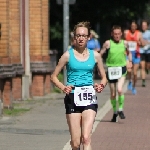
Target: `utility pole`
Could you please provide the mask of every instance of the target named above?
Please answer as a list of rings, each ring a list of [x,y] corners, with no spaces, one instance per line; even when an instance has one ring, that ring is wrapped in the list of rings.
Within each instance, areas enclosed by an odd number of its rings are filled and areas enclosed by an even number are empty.
[[[64,53],[67,49],[69,45],[69,0],[63,0],[63,51]],[[63,77],[65,86],[67,82],[67,76],[66,67],[64,67],[63,72]]]
[[[64,53],[67,49],[69,45],[69,5],[77,3],[76,2],[76,0],[56,0],[57,4],[61,5],[62,3],[63,5],[63,51]],[[67,78],[66,78],[67,76],[66,67],[64,67],[63,72],[63,78],[65,86],[67,82]]]

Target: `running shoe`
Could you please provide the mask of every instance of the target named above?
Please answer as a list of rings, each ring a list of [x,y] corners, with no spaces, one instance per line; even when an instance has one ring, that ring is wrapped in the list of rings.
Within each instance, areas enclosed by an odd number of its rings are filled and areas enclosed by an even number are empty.
[[[149,70],[147,69],[145,69],[146,73],[149,74]]]
[[[118,114],[113,114],[113,116],[111,120],[111,122],[118,122]]]
[[[121,119],[125,119],[125,115],[124,115],[123,111],[119,111],[118,114]]]
[[[129,81],[128,86],[128,90],[132,90],[132,83],[133,82]]]
[[[76,150],[80,150],[80,146],[79,148]],[[72,148],[72,150],[73,150],[73,149]]]
[[[136,95],[137,93],[136,89],[133,87],[132,90],[132,94]]]
[[[146,86],[145,82],[142,82],[142,87],[145,87]]]

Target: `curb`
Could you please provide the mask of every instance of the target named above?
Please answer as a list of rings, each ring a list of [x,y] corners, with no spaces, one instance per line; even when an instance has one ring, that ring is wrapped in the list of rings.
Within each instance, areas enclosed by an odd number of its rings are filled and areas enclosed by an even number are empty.
[[[65,95],[65,93],[59,93],[61,94],[55,93],[52,93],[48,94],[44,96],[40,97],[42,96],[35,96],[30,99],[33,100],[42,100],[40,99],[44,100],[48,100],[48,99],[52,100],[56,100],[57,98],[57,100],[62,99],[64,99]]]

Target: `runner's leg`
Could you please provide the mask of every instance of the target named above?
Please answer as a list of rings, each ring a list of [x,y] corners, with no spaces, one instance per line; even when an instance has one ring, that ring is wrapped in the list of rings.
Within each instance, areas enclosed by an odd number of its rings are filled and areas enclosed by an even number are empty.
[[[146,54],[144,53],[141,54],[141,59],[140,63],[141,69],[140,68],[142,81],[142,86],[145,87],[145,83],[146,69]]]
[[[146,55],[146,66],[147,74],[149,74],[150,68],[150,53],[149,53],[147,54]]]
[[[111,93],[110,98],[113,110],[116,115],[117,111],[116,100],[116,83],[109,83],[110,91],[110,95]]]
[[[82,113],[82,138],[83,150],[92,150],[91,145],[91,136],[94,120],[95,120],[96,112],[91,109],[87,109],[89,110],[84,110]]]
[[[128,90],[132,90],[132,71],[128,72],[128,78],[129,82],[128,85]]]
[[[127,71],[128,81],[129,79],[128,88],[127,86],[128,90],[132,90],[132,69],[127,67]],[[127,65],[129,62],[129,60],[127,60]]]
[[[113,112],[113,116],[111,120],[113,122],[117,122],[118,121],[117,118],[118,115],[117,108],[116,93],[116,82],[114,83],[109,83],[110,91],[110,99],[113,110],[114,114]]]
[[[118,113],[121,119],[125,119],[124,113],[123,112],[124,104],[124,100],[123,87],[125,80],[125,75],[123,76],[119,79],[118,80],[118,88],[117,86],[118,92],[118,98],[119,108],[119,112]]]
[[[73,150],[78,150],[79,147],[81,142],[81,113],[72,113],[70,114],[66,114],[66,117],[69,128],[70,133],[71,137],[71,146]]]
[[[132,93],[134,94],[138,93],[137,92],[135,88],[137,80],[137,72],[139,68],[139,62],[138,64],[134,64],[133,67],[133,75],[134,73],[133,80],[133,84]]]
[[[145,87],[145,68],[146,70],[145,65],[145,61],[143,59],[140,63],[141,67],[141,74],[142,82],[142,86]]]

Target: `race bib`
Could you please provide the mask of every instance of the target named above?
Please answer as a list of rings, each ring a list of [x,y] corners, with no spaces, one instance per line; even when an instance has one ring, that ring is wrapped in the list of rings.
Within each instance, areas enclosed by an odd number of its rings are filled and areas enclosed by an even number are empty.
[[[108,75],[110,80],[119,79],[122,75],[122,67],[108,67]]]
[[[129,51],[135,51],[137,48],[137,43],[133,41],[128,41]]]
[[[94,86],[85,86],[81,87],[75,87],[74,94],[74,102],[76,106],[85,106],[93,104],[97,104],[97,99],[94,88],[92,87]]]

